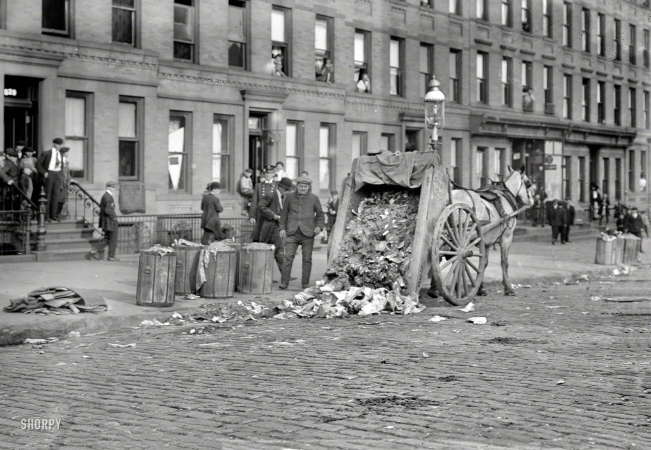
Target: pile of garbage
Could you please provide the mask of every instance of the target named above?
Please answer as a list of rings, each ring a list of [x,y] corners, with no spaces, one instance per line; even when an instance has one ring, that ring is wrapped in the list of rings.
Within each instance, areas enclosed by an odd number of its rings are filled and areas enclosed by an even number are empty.
[[[104,299],[98,295],[76,289],[75,290],[64,287],[48,287],[34,290],[28,293],[27,296],[10,300],[10,304],[3,309],[7,312],[16,312],[29,313],[41,315],[53,315],[76,314],[83,312],[102,312],[107,310],[107,305]]]
[[[601,232],[600,237],[600,239],[606,242],[612,241],[623,236],[623,234],[621,231],[617,231],[613,230],[607,228],[604,232]]]

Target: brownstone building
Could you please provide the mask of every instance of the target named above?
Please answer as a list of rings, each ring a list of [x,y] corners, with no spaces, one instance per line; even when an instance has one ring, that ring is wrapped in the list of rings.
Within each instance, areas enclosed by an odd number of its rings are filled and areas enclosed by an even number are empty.
[[[206,183],[218,179],[224,186],[225,217],[240,215],[236,185],[243,170],[283,160],[290,178],[305,169],[315,181],[314,190],[326,199],[331,189],[339,186],[357,155],[380,150],[422,150],[427,143],[422,99],[432,74],[440,80],[447,102],[441,149],[443,161],[461,184],[472,187],[505,174],[507,164],[525,164],[540,189],[543,185],[551,197],[568,197],[586,204],[593,183],[616,200],[647,207],[651,125],[649,56],[651,15],[647,0],[336,0],[0,0],[0,83],[3,87],[1,145],[8,147],[22,139],[42,152],[57,135],[66,138],[73,177],[94,194],[100,194],[107,179],[143,184],[146,193],[144,206],[147,214],[196,212]]]

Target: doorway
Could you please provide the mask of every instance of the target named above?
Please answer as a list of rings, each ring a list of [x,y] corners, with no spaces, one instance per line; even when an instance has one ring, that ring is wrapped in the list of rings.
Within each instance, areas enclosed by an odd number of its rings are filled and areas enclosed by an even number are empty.
[[[252,168],[254,175],[254,185],[264,174],[264,168],[269,162],[268,147],[263,130],[265,129],[266,119],[266,114],[255,114],[251,113],[248,122],[249,129],[248,164],[248,168]]]
[[[38,89],[39,79],[6,75],[4,85],[4,141],[5,147],[15,148],[18,141],[25,141],[25,146],[33,148],[37,153],[39,149],[38,134]]]

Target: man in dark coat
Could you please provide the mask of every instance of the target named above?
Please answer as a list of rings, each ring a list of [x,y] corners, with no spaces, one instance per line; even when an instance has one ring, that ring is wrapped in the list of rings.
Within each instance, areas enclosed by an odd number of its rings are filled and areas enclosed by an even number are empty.
[[[259,201],[266,196],[271,195],[275,192],[277,183],[273,180],[275,173],[275,166],[268,165],[265,169],[264,179],[256,184],[251,201],[251,205],[249,211],[250,222],[255,226],[251,236],[253,242],[259,242],[260,229],[261,213],[257,206]]]
[[[642,218],[639,214],[637,207],[632,207],[629,215],[625,217],[624,228],[625,232],[631,233],[641,239],[640,246],[640,252],[643,253],[642,246],[643,241],[642,234],[642,230],[644,230],[648,238],[649,236],[648,229]]]
[[[108,245],[108,254],[107,261],[120,261],[115,256],[117,246],[118,230],[118,224],[115,203],[114,194],[118,187],[118,182],[109,181],[106,185],[106,190],[101,199],[100,203],[99,226],[104,231],[104,236],[97,248],[92,250],[86,255],[86,259],[94,258],[99,260],[99,255]]]
[[[22,198],[16,198],[14,194],[18,195],[15,188],[19,187],[19,181],[21,172],[18,163],[18,154],[14,148],[8,148],[5,152],[5,156],[6,160],[4,165],[0,170],[0,177],[10,188],[11,195],[5,196],[5,204],[1,206],[7,210],[19,210]]]
[[[223,240],[224,237],[221,228],[221,224],[219,214],[224,210],[217,196],[220,191],[220,182],[212,182],[208,187],[209,193],[203,196],[201,204],[202,213],[201,226],[204,232],[201,241],[202,245],[209,245],[211,242]]]
[[[297,179],[297,191],[291,193],[286,196],[280,220],[280,237],[285,240],[285,254],[281,280],[279,289],[287,289],[289,282],[294,258],[299,245],[301,246],[302,256],[302,276],[301,280],[303,289],[309,286],[312,264],[312,256],[314,237],[320,233],[324,226],[324,215],[320,201],[316,195],[309,192],[312,181],[309,177],[302,176]]]
[[[284,249],[283,240],[280,236],[279,222],[281,218],[284,199],[288,192],[292,191],[293,187],[291,179],[284,177],[278,183],[277,188],[273,194],[263,197],[258,204],[258,210],[261,212],[259,242],[275,245],[275,258],[279,269],[282,273],[284,258]]]
[[[63,182],[61,171],[63,167],[63,158],[59,149],[63,146],[63,141],[60,137],[53,140],[53,147],[39,155],[36,164],[36,168],[43,178],[43,182],[45,187],[45,192],[48,203],[48,221],[54,220],[58,220],[58,211],[59,199]]]
[[[549,222],[552,228],[552,244],[554,245],[560,234],[561,242],[563,244],[565,244],[564,230],[567,224],[567,213],[565,209],[559,205],[558,200],[554,200],[550,212],[549,218]]]
[[[571,226],[574,226],[575,222],[575,209],[570,202],[570,198],[567,198],[563,205],[566,212],[566,216],[567,222],[564,228],[564,241],[568,243],[570,242],[569,239],[570,230]]]

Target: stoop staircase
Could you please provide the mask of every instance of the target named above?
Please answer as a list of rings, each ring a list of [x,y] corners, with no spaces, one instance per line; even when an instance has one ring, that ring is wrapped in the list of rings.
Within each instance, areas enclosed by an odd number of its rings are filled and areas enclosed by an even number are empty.
[[[82,219],[74,220],[72,219],[59,222],[47,222],[47,232],[44,240],[45,250],[41,251],[34,251],[37,261],[55,261],[78,260],[83,259],[90,250],[96,247],[101,238],[94,233],[94,229],[90,226]],[[34,226],[32,231],[35,241],[36,235],[36,227]]]

